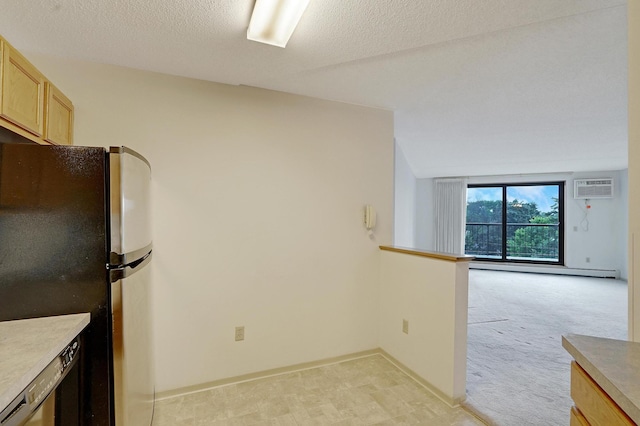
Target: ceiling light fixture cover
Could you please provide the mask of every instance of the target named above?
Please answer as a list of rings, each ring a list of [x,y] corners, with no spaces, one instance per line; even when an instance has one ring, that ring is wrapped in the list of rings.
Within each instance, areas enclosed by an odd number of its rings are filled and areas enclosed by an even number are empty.
[[[247,39],[272,45],[284,48],[296,27],[310,0],[256,0],[249,26],[247,32]]]

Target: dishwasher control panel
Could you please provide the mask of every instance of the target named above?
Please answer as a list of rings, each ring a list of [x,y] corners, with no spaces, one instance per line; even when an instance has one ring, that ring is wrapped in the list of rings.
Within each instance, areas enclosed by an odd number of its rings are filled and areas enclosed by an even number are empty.
[[[0,426],[19,426],[25,424],[42,403],[53,391],[67,374],[69,369],[76,363],[80,345],[80,341],[77,336],[72,342],[68,344],[62,352],[55,358],[48,365],[0,414]]]

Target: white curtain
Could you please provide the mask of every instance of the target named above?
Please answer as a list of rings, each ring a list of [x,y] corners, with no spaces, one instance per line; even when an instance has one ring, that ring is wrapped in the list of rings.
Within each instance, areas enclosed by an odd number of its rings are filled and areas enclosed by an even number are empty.
[[[441,178],[439,179],[434,179],[434,213],[435,223],[434,230],[435,242],[434,246],[436,251],[450,253],[464,254],[464,245],[466,221],[466,210],[467,178]]]

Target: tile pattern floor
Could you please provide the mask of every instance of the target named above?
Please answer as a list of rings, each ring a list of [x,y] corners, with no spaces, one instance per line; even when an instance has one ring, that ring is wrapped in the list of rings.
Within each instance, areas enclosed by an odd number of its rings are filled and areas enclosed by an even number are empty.
[[[397,368],[381,355],[372,355],[367,357],[251,381],[223,386],[200,392],[156,401],[153,426],[242,425],[433,425],[469,426],[485,424],[461,408],[451,408]]]

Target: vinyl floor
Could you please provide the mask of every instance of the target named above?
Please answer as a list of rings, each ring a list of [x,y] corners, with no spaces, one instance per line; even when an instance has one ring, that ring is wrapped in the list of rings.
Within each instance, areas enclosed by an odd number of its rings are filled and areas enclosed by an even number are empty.
[[[381,355],[373,355],[365,357],[310,369],[219,387],[204,391],[156,401],[153,426],[208,425],[283,425],[403,425],[468,426],[485,424],[462,408],[451,408]]]

